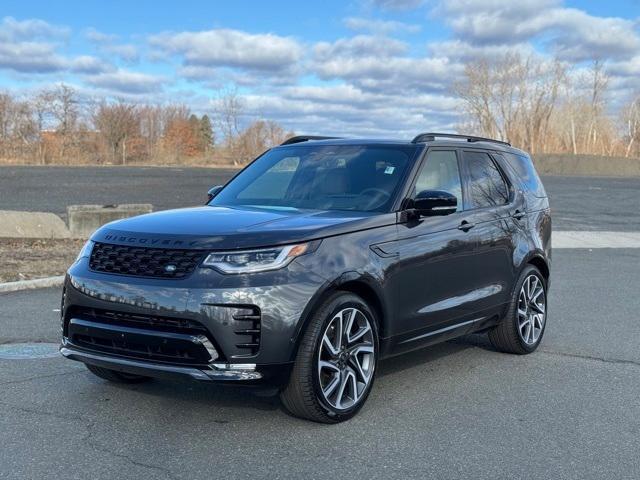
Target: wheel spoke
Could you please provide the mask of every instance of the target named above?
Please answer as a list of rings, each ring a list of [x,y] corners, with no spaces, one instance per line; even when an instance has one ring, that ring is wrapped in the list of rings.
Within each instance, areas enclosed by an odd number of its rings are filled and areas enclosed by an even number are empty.
[[[340,409],[346,407],[343,407],[343,400],[345,392],[349,378],[347,371],[342,371],[340,377],[340,384],[335,404],[336,408]]]
[[[350,360],[355,372],[359,375],[363,383],[367,384],[370,379],[372,373],[370,359],[366,357],[367,363],[367,368],[363,368],[362,362],[359,356],[361,354],[367,355],[373,353],[373,347],[360,347],[357,352],[353,353]],[[361,359],[365,361],[365,358]]]
[[[340,345],[336,346],[333,343],[329,338],[326,332],[325,333],[323,337],[323,346],[328,350],[331,355],[331,356],[335,356],[339,353],[340,349]]]
[[[349,344],[352,344],[356,342],[366,335],[367,333],[371,331],[371,329],[368,323],[363,327],[361,327],[352,337],[348,331],[347,336],[347,340]]]
[[[360,394],[358,390],[358,383],[357,379],[356,374],[353,370],[349,368],[347,371],[347,374],[352,391],[352,395],[351,396],[353,403],[355,403],[359,400]]]
[[[332,394],[336,389],[340,383],[341,376],[339,372],[338,374],[333,377],[329,384],[322,389],[324,394],[326,398],[330,397]]]

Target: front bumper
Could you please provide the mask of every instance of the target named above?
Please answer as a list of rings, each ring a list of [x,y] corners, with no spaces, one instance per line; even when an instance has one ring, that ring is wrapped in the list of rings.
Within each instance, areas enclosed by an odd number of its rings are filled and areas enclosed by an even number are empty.
[[[206,367],[200,368],[185,366],[162,364],[139,360],[122,358],[85,351],[69,344],[60,348],[60,353],[66,358],[88,364],[120,372],[158,378],[181,379],[187,378],[192,380],[222,382],[262,383],[267,382],[275,384],[283,384],[288,376],[291,366],[289,364],[258,367],[254,364],[241,364],[213,363]]]
[[[178,377],[209,381],[280,384],[287,379],[296,351],[295,347],[306,308],[326,282],[318,276],[294,265],[285,270],[249,276],[224,276],[212,270],[202,269],[187,279],[177,280],[151,279],[90,272],[85,257],[69,268],[65,282],[61,319],[62,341],[61,353],[67,358],[118,371],[153,377]],[[129,347],[135,343],[135,351]]]

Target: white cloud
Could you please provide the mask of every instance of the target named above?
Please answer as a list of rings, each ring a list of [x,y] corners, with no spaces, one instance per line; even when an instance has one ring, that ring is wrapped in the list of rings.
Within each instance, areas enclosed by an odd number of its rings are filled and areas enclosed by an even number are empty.
[[[434,11],[436,15],[444,15],[456,34],[463,40],[475,45],[502,45],[519,43],[535,39],[541,39],[552,53],[563,59],[578,61],[596,58],[607,58],[625,56],[640,50],[640,36],[636,30],[633,21],[620,18],[592,16],[578,9],[562,7],[559,0],[520,0],[516,2],[506,2],[499,0],[446,0]]]
[[[134,63],[138,62],[140,57],[138,49],[135,45],[131,44],[115,44],[113,45],[104,45],[101,49],[102,52],[115,56],[119,58],[128,63]]]
[[[164,79],[156,76],[120,69],[112,72],[108,72],[87,76],[86,81],[89,85],[107,90],[114,93],[141,94],[156,92],[161,90]]]
[[[99,31],[92,27],[85,30],[85,36],[90,42],[98,44],[115,42],[118,38],[118,36],[114,34],[109,34]]]
[[[39,19],[29,19],[21,21],[17,20],[12,17],[4,17],[0,22],[0,41],[7,42],[17,42],[25,40],[46,39],[61,38],[66,37],[69,33],[69,28],[54,25]]]
[[[237,30],[223,29],[217,29],[208,31],[173,33],[166,33],[154,36],[150,38],[151,45],[171,54],[183,55],[186,65],[219,66],[271,71],[283,70],[291,67],[298,62],[302,55],[302,48],[297,41],[289,37],[284,37],[272,34],[253,34]]]
[[[337,58],[348,59],[355,59],[365,57],[385,58],[402,54],[408,50],[408,45],[401,41],[387,37],[381,36],[358,35],[353,37],[340,39],[332,43],[326,42],[319,42],[314,47],[315,58],[319,61],[330,61]]]
[[[68,62],[69,63],[69,67],[72,71],[84,74],[96,74],[111,71],[115,69],[113,65],[95,57],[86,55],[83,55],[75,58]]]
[[[531,44],[527,43],[488,45],[476,45],[460,40],[450,40],[441,42],[432,42],[428,44],[428,51],[434,56],[447,58],[452,61],[459,61],[463,62],[472,61],[481,58],[493,58],[516,52],[524,56],[528,56],[536,52]]]
[[[409,10],[414,9],[420,6],[425,3],[425,0],[370,0],[373,5],[377,7],[382,9],[395,10]]]
[[[421,26],[417,24],[412,24],[391,20],[370,19],[357,17],[349,17],[344,20],[345,26],[351,30],[360,31],[367,31],[376,34],[388,34],[393,32],[404,33],[416,33],[421,30]]]
[[[50,73],[64,70],[67,66],[67,61],[55,52],[55,47],[51,44],[40,42],[26,42],[14,43],[0,42],[0,68],[11,70],[20,73]]]

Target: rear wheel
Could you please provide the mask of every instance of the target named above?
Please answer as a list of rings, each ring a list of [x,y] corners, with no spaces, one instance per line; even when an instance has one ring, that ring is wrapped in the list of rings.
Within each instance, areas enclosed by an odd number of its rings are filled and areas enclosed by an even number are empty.
[[[546,325],[547,309],[547,302],[546,281],[538,269],[530,265],[522,271],[507,313],[498,325],[488,332],[489,339],[494,347],[503,352],[519,354],[526,354],[535,351],[542,339]]]
[[[365,402],[372,388],[378,356],[378,337],[377,326],[373,312],[361,298],[351,293],[337,292],[328,297],[312,317],[301,341],[293,370],[288,384],[280,396],[284,406],[292,415],[323,423],[335,423],[349,419],[357,413]]]
[[[85,364],[88,370],[95,375],[105,380],[117,383],[139,383],[151,380],[151,378],[143,376],[121,372],[88,364]]]

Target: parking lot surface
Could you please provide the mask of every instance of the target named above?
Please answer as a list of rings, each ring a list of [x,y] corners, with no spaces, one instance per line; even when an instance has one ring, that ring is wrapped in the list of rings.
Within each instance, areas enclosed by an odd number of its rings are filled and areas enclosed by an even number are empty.
[[[197,205],[204,203],[208,189],[215,185],[224,184],[237,170],[231,169],[148,167],[15,167],[1,166],[0,171],[0,210],[46,211],[64,215],[68,204],[86,204],[152,203],[157,210]],[[554,227],[563,230],[589,230],[640,231],[640,178],[619,178],[550,176],[543,179],[549,195],[554,215]]]
[[[540,350],[529,356],[514,356],[493,352],[483,335],[475,335],[383,362],[370,399],[359,415],[347,423],[331,426],[310,423],[287,416],[276,399],[259,397],[242,388],[222,388],[206,384],[159,381],[133,386],[111,385],[89,374],[82,365],[64,359],[0,360],[0,479],[86,479],[137,478],[172,479],[249,478],[315,478],[562,479],[640,479],[640,366],[638,300],[640,249],[556,250],[555,254],[548,326]],[[54,289],[0,295],[0,343],[58,342],[59,291]]]

